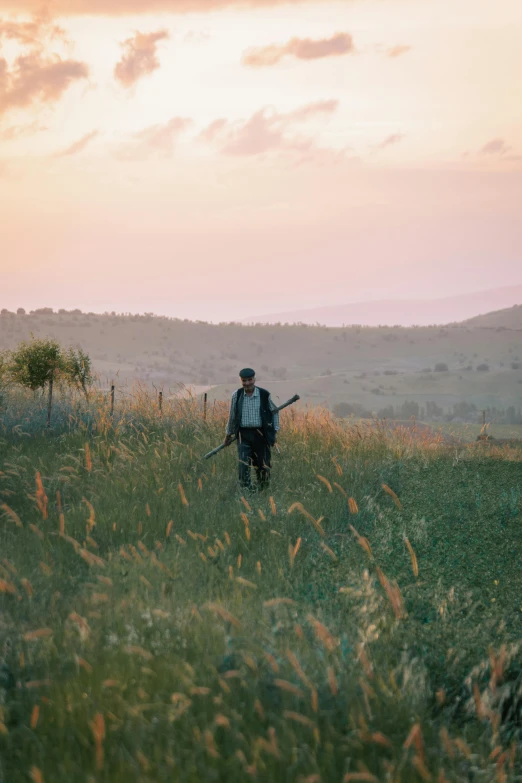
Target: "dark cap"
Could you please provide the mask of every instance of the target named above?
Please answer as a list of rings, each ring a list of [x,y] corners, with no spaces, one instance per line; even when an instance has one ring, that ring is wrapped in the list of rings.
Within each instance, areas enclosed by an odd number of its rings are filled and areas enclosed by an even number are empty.
[[[240,378],[244,379],[246,378],[250,378],[255,376],[255,372],[253,369],[249,368],[243,368],[239,373]]]

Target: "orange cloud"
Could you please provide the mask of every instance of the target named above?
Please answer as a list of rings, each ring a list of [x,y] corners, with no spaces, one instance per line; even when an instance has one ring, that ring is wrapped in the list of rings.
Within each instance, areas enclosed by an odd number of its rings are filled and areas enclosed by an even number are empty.
[[[276,65],[286,56],[292,56],[301,60],[310,60],[349,54],[355,52],[352,36],[347,33],[337,33],[331,37],[324,39],[307,39],[293,38],[285,44],[273,44],[263,47],[250,49],[245,52],[242,59],[243,64],[252,67],[264,67]]]
[[[10,65],[5,58],[0,57],[0,115],[14,109],[26,108],[35,103],[55,103],[74,81],[89,77],[87,64],[70,59],[64,59],[49,49],[57,39],[63,44],[70,44],[63,29],[53,23],[45,13],[37,13],[30,21],[0,20],[0,43],[4,40],[14,41],[22,51]]]
[[[114,76],[124,87],[129,88],[142,78],[151,74],[161,66],[156,56],[157,50],[157,42],[170,37],[166,29],[152,33],[145,34],[137,32],[133,38],[129,38],[121,44],[124,51],[122,58],[116,65],[114,69]]]
[[[88,77],[88,68],[85,63],[69,60],[62,60],[57,54],[46,57],[37,51],[19,57],[15,60],[13,67],[9,68],[8,63],[4,58],[0,58],[0,115],[12,109],[28,107],[35,103],[52,103],[60,99],[62,95],[73,82]]]
[[[13,40],[24,46],[40,47],[42,43],[42,38],[66,40],[65,31],[57,25],[50,22],[46,15],[37,14],[29,21],[21,21],[0,19],[0,40],[4,38],[8,40]]]
[[[55,0],[52,4],[53,13],[57,16],[92,15],[117,16],[124,15],[133,15],[158,12],[177,13],[208,12],[233,8],[255,8],[274,7],[305,2],[308,0]],[[41,0],[0,0],[0,9],[15,11],[19,13],[31,13],[39,11],[42,5]]]
[[[408,45],[398,45],[391,47],[386,50],[386,55],[391,58],[395,58],[400,56],[410,51],[412,47]]]

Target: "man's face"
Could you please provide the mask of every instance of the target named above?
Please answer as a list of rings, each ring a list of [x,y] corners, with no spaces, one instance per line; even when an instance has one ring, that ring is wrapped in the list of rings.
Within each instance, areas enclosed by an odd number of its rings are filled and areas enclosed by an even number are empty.
[[[255,376],[248,378],[241,378],[241,380],[242,386],[247,394],[252,393],[255,385]]]

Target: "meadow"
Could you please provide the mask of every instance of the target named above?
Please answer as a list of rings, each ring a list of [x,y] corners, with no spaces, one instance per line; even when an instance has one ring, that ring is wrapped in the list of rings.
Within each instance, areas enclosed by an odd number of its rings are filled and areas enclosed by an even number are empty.
[[[112,418],[105,399],[93,395],[89,403],[58,400],[50,432],[42,426],[46,415],[32,399],[7,405],[0,428],[0,780],[12,783],[199,781],[372,782],[508,782],[522,780],[520,743],[522,720],[520,521],[522,516],[522,449],[478,443],[447,444],[441,437],[336,420],[327,412],[286,409],[281,415],[283,430],[269,491],[242,495],[236,485],[236,454],[234,445],[205,462],[203,455],[222,441],[227,407],[216,402],[204,422],[198,399],[166,399],[161,416],[154,400],[143,394],[127,398]]]

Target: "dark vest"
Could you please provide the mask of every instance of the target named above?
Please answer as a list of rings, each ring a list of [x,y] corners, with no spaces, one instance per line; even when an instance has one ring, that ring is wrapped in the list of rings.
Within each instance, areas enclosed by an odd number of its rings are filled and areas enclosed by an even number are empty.
[[[262,423],[261,428],[266,441],[269,446],[273,446],[275,442],[276,438],[273,422],[273,414],[269,405],[269,392],[261,387],[257,387],[260,393],[260,410]],[[234,414],[234,432],[237,438],[239,434],[242,413],[244,394],[244,389],[240,388],[237,392]]]

